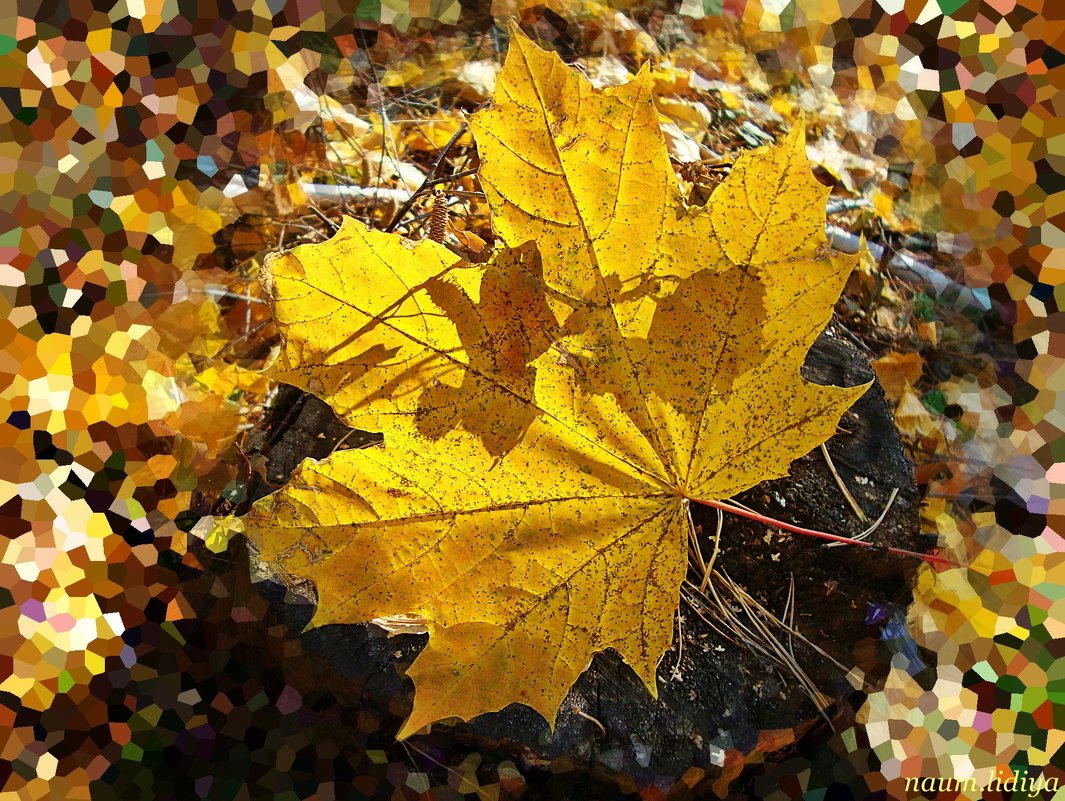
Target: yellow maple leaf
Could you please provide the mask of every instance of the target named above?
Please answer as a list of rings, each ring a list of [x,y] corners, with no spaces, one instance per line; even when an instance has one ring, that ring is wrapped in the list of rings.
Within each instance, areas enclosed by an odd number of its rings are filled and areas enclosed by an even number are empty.
[[[447,716],[465,719],[521,701],[552,720],[565,695],[594,653],[614,647],[656,695],[655,668],[668,645],[686,563],[687,503],[725,497],[786,473],[791,462],[831,436],[843,411],[867,389],[813,386],[799,376],[807,350],[826,323],[854,259],[822,254],[825,192],[810,175],[799,128],[779,147],[741,157],[704,209],[685,207],[668,161],[646,70],[630,84],[601,91],[522,38],[516,38],[497,83],[496,103],[471,121],[482,159],[481,178],[502,244],[487,265],[469,265],[431,240],[416,244],[347,221],[330,242],[302,247],[268,262],[265,273],[285,341],[276,376],[325,398],[352,425],[384,432],[386,447],[338,452],[321,463],[306,462],[288,487],[259,503],[249,529],[264,558],[315,581],[320,598],[313,625],[410,614],[425,620],[430,642],[410,668],[417,699],[400,737]]]

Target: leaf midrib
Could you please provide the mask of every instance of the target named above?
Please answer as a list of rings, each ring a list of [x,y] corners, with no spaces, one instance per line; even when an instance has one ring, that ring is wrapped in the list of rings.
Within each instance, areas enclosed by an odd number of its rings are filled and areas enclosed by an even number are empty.
[[[641,384],[628,345],[627,338],[622,335],[622,329],[615,305],[610,301],[595,244],[597,240],[592,238],[563,162],[562,155],[554,136],[548,135],[564,180],[595,268],[594,272],[596,281],[608,302],[628,368],[627,374],[635,384],[640,399],[648,397]],[[677,484],[677,478],[674,454],[664,446],[644,404],[641,404],[646,419],[644,428],[652,433],[654,449],[661,465],[669,476],[666,483]],[[545,128],[550,135],[550,122],[547,116],[547,105],[541,93],[539,82],[524,50],[518,48],[537,96]],[[634,102],[626,131],[621,166],[624,170],[624,152],[627,148],[632,129],[632,121],[638,108]],[[613,198],[616,209],[621,182],[619,178],[618,189]],[[579,117],[579,109],[574,115]]]

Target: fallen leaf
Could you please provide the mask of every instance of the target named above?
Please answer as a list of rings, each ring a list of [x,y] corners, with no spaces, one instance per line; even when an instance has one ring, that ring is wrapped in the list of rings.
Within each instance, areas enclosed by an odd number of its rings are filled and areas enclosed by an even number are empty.
[[[499,70],[499,64],[494,59],[485,59],[474,61],[465,61],[453,79],[462,98],[472,103],[479,104],[488,98],[494,90],[496,76]]]
[[[664,136],[669,154],[677,162],[684,163],[699,162],[702,157],[698,142],[686,134],[675,124],[668,120],[663,120],[660,125],[662,132]]]
[[[896,335],[902,335],[908,332],[908,317],[898,309],[886,305],[876,308],[872,316],[873,324],[880,329],[884,329]]]
[[[595,88],[620,85],[631,79],[631,72],[625,64],[619,57],[612,55],[607,55],[600,57],[590,57],[582,62],[582,68],[586,76]]]
[[[332,240],[271,259],[264,272],[285,340],[275,376],[323,397],[353,426],[384,432],[386,447],[339,451],[321,463],[305,462],[288,487],[257,504],[249,530],[264,558],[316,583],[320,600],[312,625],[408,615],[424,618],[430,641],[408,671],[417,688],[414,710],[398,735],[402,738],[443,717],[469,718],[521,701],[552,721],[569,688],[596,652],[614,647],[656,695],[656,665],[669,644],[685,566],[689,499],[721,499],[788,471],[789,464],[831,436],[841,415],[867,388],[818,387],[799,376],[807,350],[828,321],[854,258],[820,256],[826,192],[809,173],[800,126],[778,147],[740,157],[705,208],[686,208],[668,159],[646,69],[630,84],[601,91],[520,36],[515,36],[491,107],[470,119],[482,161],[480,176],[501,245],[486,265],[470,265],[434,241],[409,242],[347,220]]]
[[[422,79],[424,72],[424,68],[412,61],[404,61],[397,67],[388,69],[381,79],[381,85],[386,87],[393,88],[403,87],[409,85],[415,85]]]
[[[916,326],[916,331],[919,336],[933,345],[937,345],[940,340],[940,330],[944,325],[940,322],[919,322]]]
[[[886,160],[866,153],[854,153],[844,147],[835,136],[827,134],[807,148],[808,156],[837,180],[848,193],[860,194],[869,187],[887,179]]]
[[[770,100],[770,108],[776,113],[786,120],[792,122],[797,119],[799,112],[797,104],[787,94],[781,93],[775,93]]]
[[[691,74],[689,70],[677,68],[668,64],[661,64],[652,69],[651,75],[654,86],[655,95],[680,95],[687,94],[690,90]]]
[[[910,440],[922,443],[932,453],[938,452],[939,448],[943,446],[945,438],[931,413],[909,385],[904,385],[895,412],[895,422],[897,430]]]
[[[453,232],[457,240],[465,251],[471,254],[479,254],[485,250],[487,244],[482,238],[472,231],[461,230],[456,228]]]
[[[873,361],[872,366],[878,377],[888,399],[897,402],[901,399],[907,388],[916,385],[921,376],[924,366],[924,359],[917,353],[901,353],[892,351],[884,356]]]
[[[876,259],[869,250],[863,238],[859,242],[858,257],[856,266],[848,280],[847,291],[859,294],[862,309],[867,309],[875,306],[881,297],[885,282]]]
[[[369,186],[396,186],[412,191],[418,188],[424,180],[424,173],[414,164],[404,161],[400,161],[390,155],[386,155],[379,150],[367,150],[362,160],[365,167],[365,184]]]
[[[342,104],[327,95],[322,95],[320,99],[320,116],[324,130],[329,135],[338,135],[347,140],[356,141],[370,131],[372,124],[358,116],[355,106]]]
[[[203,540],[207,548],[214,553],[221,553],[225,552],[232,537],[244,532],[244,520],[232,517],[216,518],[212,516],[204,516],[192,528],[189,533],[194,536]]]
[[[407,127],[407,132],[403,139],[403,146],[413,150],[437,152],[445,146],[452,137],[460,128],[462,121],[458,116],[449,117],[442,113],[430,117],[412,122]],[[456,145],[468,146],[472,144],[472,138],[465,133],[456,141]]]
[[[717,127],[721,123],[716,123],[710,111],[704,103],[669,96],[656,98],[656,106],[660,112],[675,123],[682,132],[698,141],[704,139],[708,130]]]

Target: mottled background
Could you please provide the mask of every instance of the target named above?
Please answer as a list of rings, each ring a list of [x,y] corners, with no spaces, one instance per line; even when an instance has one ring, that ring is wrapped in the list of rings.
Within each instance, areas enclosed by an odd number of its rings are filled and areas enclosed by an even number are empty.
[[[240,546],[212,555],[199,540],[226,539],[215,518],[244,504],[259,466],[246,453],[270,387],[260,373],[276,340],[255,276],[264,253],[316,233],[303,183],[321,183],[365,153],[439,148],[456,128],[452,107],[425,112],[438,123],[407,127],[388,112],[398,95],[408,109],[448,83],[448,96],[474,105],[488,96],[510,18],[569,58],[585,56],[582,20],[603,19],[618,58],[590,68],[623,71],[681,43],[676,70],[709,62],[726,106],[754,85],[786,122],[806,108],[809,123],[856,137],[814,157],[841,182],[858,181],[882,217],[936,233],[924,249],[977,292],[931,292],[915,323],[886,314],[881,325],[912,328],[930,346],[968,350],[968,369],[936,371],[931,360],[897,393],[899,427],[917,453],[925,529],[962,568],[919,573],[910,620],[883,689],[865,699],[857,726],[774,759],[734,792],[768,799],[902,797],[905,776],[1062,775],[1065,732],[1065,556],[1065,437],[1065,323],[1065,142],[1063,5],[1032,0],[685,0],[681,5],[367,0],[361,2],[137,0],[35,3],[19,0],[0,15],[0,305],[0,511],[0,798],[212,799],[584,797],[581,775],[541,775],[487,754],[434,752],[396,745],[386,720],[407,712],[366,703],[394,692],[398,676],[354,688],[323,681],[313,639],[296,637],[274,584],[256,584]],[[659,107],[686,132],[706,125],[686,113],[665,72],[658,80]],[[383,158],[361,172],[392,172],[390,188],[420,182]],[[874,159],[880,172],[848,171],[848,152]],[[375,197],[368,216],[389,219],[386,191]],[[644,798],[664,797],[669,784],[644,790]]]

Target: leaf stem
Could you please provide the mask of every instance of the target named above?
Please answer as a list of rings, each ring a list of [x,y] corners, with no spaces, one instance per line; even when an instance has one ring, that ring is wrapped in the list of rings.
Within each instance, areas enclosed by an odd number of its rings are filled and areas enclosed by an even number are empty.
[[[917,557],[930,563],[939,564],[951,567],[960,567],[957,563],[945,557],[933,554],[923,554],[915,551],[887,546],[880,546],[875,543],[793,525],[723,501],[687,498],[691,502],[728,512],[790,532],[845,544],[876,548],[883,547],[889,552],[898,555]]]

